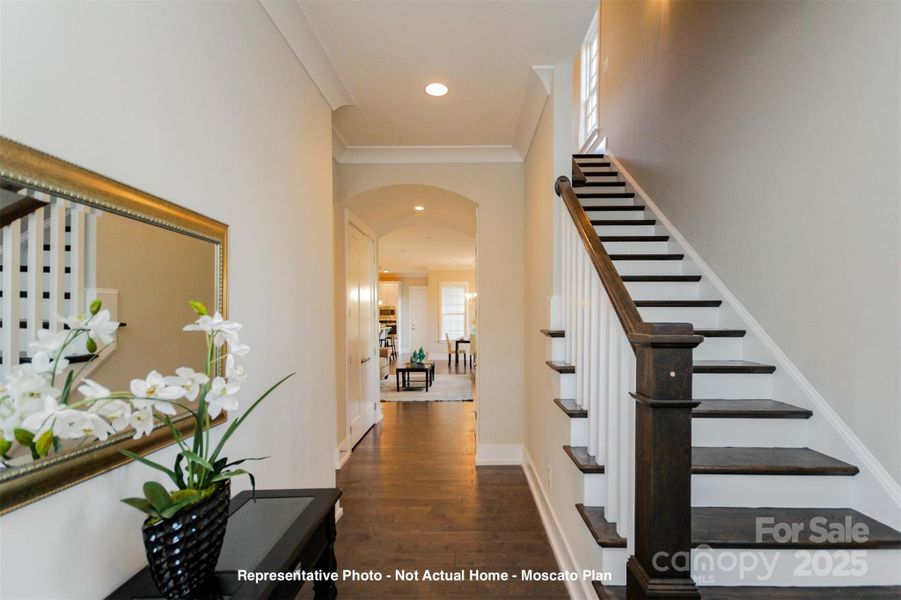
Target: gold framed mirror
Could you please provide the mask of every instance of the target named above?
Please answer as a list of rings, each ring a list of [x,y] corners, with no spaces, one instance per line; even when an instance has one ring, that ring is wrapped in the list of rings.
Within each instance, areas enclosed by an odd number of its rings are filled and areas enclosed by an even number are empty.
[[[3,234],[0,250],[5,271],[0,271],[3,286],[0,303],[0,367],[10,368],[29,359],[27,348],[40,329],[51,327],[57,314],[76,313],[96,298],[113,307],[113,316],[126,325],[117,337],[116,346],[100,360],[96,353],[84,355],[93,376],[121,385],[131,377],[141,377],[151,370],[164,370],[183,351],[189,351],[192,341],[173,341],[181,326],[193,320],[187,301],[200,300],[227,316],[228,225],[6,138],[0,137],[0,218]],[[73,445],[41,458],[21,455],[0,471],[0,514],[14,510],[132,461],[119,451],[125,449],[143,456],[175,443],[166,426],[159,423],[150,434],[135,440],[129,428],[94,443]],[[182,435],[189,435],[195,424],[189,413],[179,413],[172,422]],[[224,414],[211,422],[212,427],[225,421]]]

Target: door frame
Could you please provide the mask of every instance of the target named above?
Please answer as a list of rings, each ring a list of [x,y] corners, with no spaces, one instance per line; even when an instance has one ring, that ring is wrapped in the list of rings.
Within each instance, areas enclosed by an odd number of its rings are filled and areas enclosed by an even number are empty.
[[[347,285],[350,238],[350,227],[355,228],[367,238],[371,244],[373,261],[370,267],[370,278],[373,283],[373,300],[370,304],[372,312],[372,318],[373,330],[370,336],[370,341],[377,344],[378,334],[378,307],[377,303],[378,273],[377,269],[378,259],[377,234],[364,222],[348,209],[344,209],[344,277],[343,288],[346,296]],[[345,367],[344,374],[344,403],[345,407],[344,430],[344,438],[339,442],[338,453],[338,468],[343,465],[350,456],[352,450],[350,424],[350,387],[349,382],[350,372],[349,368]],[[380,423],[383,418],[383,414],[380,406],[378,356],[378,351],[375,347],[373,361],[375,367],[370,369],[372,381],[368,387],[372,396],[368,401],[374,404],[374,424]],[[348,313],[348,308],[346,304],[343,318],[345,325],[345,339],[344,358],[346,366],[350,351],[350,332],[346,326]]]

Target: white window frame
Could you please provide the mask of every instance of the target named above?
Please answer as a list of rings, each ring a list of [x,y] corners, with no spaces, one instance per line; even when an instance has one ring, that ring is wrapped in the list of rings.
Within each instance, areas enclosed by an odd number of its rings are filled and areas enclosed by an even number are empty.
[[[599,133],[599,104],[600,68],[599,13],[596,12],[581,47],[579,68],[580,74],[580,95],[579,138],[580,146],[583,151],[597,140]]]
[[[462,281],[441,281],[439,285],[439,333],[440,339],[437,341],[442,342],[446,341],[444,321],[445,317],[444,300],[444,289],[448,287],[463,287],[463,329],[462,336],[465,337],[468,320],[469,305],[466,296],[469,291],[468,282]],[[457,339],[455,335],[451,335],[451,340]],[[449,313],[457,315],[457,313]]]

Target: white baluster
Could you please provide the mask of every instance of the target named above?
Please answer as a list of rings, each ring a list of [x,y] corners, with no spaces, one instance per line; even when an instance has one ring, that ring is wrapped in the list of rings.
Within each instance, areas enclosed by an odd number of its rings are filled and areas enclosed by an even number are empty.
[[[607,437],[608,463],[611,467],[611,473],[608,473],[608,501],[606,507],[608,520],[619,521],[619,489],[622,484],[619,459],[621,453],[620,424],[621,405],[618,401],[618,381],[616,375],[618,368],[619,355],[617,345],[617,330],[619,326],[618,320],[614,310],[608,299],[607,321],[605,325],[607,332],[605,336],[606,354],[604,392],[609,414],[609,419],[607,428]]]
[[[54,199],[50,205],[50,232],[49,241],[50,249],[49,298],[48,302],[50,327],[51,330],[58,330],[62,325],[55,320],[57,315],[64,316],[66,312],[64,303],[65,281],[65,222],[66,200]]]
[[[85,251],[86,247],[85,240],[86,231],[85,222],[85,211],[83,205],[72,203],[70,211],[70,234],[69,238],[70,252],[70,271],[69,284],[70,300],[68,313],[77,314],[85,312],[85,300],[84,296],[85,280]],[[63,247],[63,258],[65,253]]]
[[[624,537],[631,528],[632,514],[629,500],[631,495],[630,490],[634,485],[630,466],[634,452],[634,429],[630,417],[630,410],[634,405],[634,401],[628,393],[631,388],[629,365],[629,361],[632,350],[623,331],[617,326],[617,338],[616,351],[618,355],[617,371],[610,374],[616,382],[617,395],[616,400],[620,405],[620,428],[621,450],[619,458],[620,482],[619,495],[620,517],[617,523],[617,532]]]
[[[637,441],[635,435],[635,411],[636,405],[634,399],[627,392],[626,396],[627,423],[626,427],[630,434],[628,458],[626,465],[626,497],[625,512],[630,516],[623,535],[629,540],[628,547],[630,554],[634,551],[634,534],[635,524],[634,520],[635,500],[635,450]],[[626,391],[635,392],[636,370],[636,358],[628,339],[624,337],[624,370],[626,377]]]
[[[582,360],[582,352],[585,336],[585,326],[582,313],[584,286],[583,268],[584,258],[584,252],[578,252],[574,266],[575,272],[574,319],[575,323],[574,340],[574,351],[573,363],[576,367],[575,382],[575,398],[577,406],[584,406],[585,399],[584,397],[583,372],[586,366]]]
[[[2,242],[3,252],[2,258],[3,270],[2,274],[3,290],[2,320],[3,324],[2,339],[0,343],[0,351],[3,357],[2,367],[5,372],[18,363],[20,349],[19,306],[20,274],[21,222],[17,220],[3,228],[3,238]]]
[[[26,263],[28,267],[25,289],[27,295],[25,312],[24,317],[27,322],[26,342],[36,341],[38,330],[42,329],[44,298],[43,300],[44,283],[43,278],[44,256],[44,207],[29,214],[27,218],[27,228],[28,234]]]
[[[597,464],[605,464],[604,459],[603,445],[599,443],[600,436],[598,430],[603,420],[599,405],[599,387],[601,367],[599,347],[602,334],[599,317],[601,309],[600,285],[599,278],[593,268],[590,272],[589,329],[590,333],[589,354],[588,360],[590,368],[588,391],[589,445],[589,452],[596,456]]]

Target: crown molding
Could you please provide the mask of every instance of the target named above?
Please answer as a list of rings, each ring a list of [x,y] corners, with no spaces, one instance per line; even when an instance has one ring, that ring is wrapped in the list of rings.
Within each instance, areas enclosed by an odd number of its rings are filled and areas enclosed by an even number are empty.
[[[356,104],[354,100],[336,69],[318,35],[310,23],[299,0],[259,0],[260,4],[292,51],[303,68],[313,81],[333,111],[344,105]]]
[[[398,164],[421,163],[522,163],[523,157],[513,146],[507,145],[494,146],[486,145],[484,146],[347,146],[336,160],[342,164]]]

